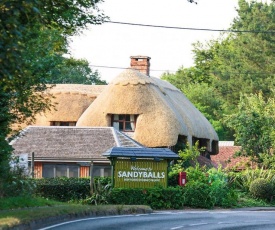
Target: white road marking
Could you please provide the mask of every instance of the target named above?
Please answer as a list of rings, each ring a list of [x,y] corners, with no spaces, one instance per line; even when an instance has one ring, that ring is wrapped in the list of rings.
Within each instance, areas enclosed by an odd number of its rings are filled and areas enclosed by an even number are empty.
[[[172,212],[155,212],[150,214],[155,215],[167,215],[176,214],[178,213]]]
[[[242,221],[245,223],[253,223],[266,222],[271,221],[269,220],[252,220],[250,221]]]
[[[185,227],[183,226],[179,226],[171,228],[171,230],[174,230],[179,229]]]
[[[158,212],[154,212],[150,214],[157,215],[172,214],[172,215],[181,214],[197,214],[209,212],[211,211],[173,211],[169,212],[165,211],[156,211]]]
[[[194,224],[190,224],[187,226],[195,226],[206,225],[210,223],[196,223]]]
[[[135,214],[137,215],[133,215],[136,216],[146,216],[150,214]]]
[[[75,223],[83,221],[100,219],[115,218],[131,217],[135,216],[158,215],[168,215],[166,214],[172,215],[170,214],[175,215],[185,213],[185,214],[190,213],[192,214],[205,213],[207,212],[212,214],[219,213],[227,213],[225,214],[234,213],[238,213],[241,211],[224,211],[220,212],[214,211],[184,211],[172,212],[158,211],[160,212],[156,212],[148,214],[135,214],[137,215],[132,214],[126,215],[108,216],[94,217],[79,219],[65,222],[58,224],[53,225],[43,228],[38,229],[41,230],[46,230],[54,228],[60,226],[72,223]],[[195,223],[197,224],[193,224],[178,226],[170,229],[173,230],[182,228],[186,226],[194,226],[210,224],[212,223]],[[248,223],[259,222],[267,222],[272,220],[256,220],[254,221],[247,221]],[[233,224],[233,222],[219,222],[216,224]],[[262,213],[265,212],[274,212],[273,210],[271,211],[261,211]],[[245,212],[256,212],[254,211],[242,211]]]
[[[233,222],[219,222],[216,224],[233,224]]]
[[[134,216],[136,215],[120,215],[116,216],[110,216],[94,217],[81,219],[69,221],[54,225],[49,226],[44,228],[40,228],[39,230],[46,230],[60,226],[72,223],[75,223],[83,221],[91,220],[100,219],[115,218],[120,218],[125,217]]]

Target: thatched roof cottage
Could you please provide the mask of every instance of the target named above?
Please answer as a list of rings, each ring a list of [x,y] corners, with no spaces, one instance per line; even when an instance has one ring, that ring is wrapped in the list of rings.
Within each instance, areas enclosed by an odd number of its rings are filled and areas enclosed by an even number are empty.
[[[87,164],[87,158],[99,160],[106,148],[94,154],[94,150],[99,148],[109,137],[109,142],[113,143],[117,135],[123,135],[141,146],[150,147],[168,147],[175,151],[188,141],[191,146],[198,140],[201,147],[206,147],[206,154],[218,154],[218,136],[210,123],[202,114],[186,97],[183,93],[168,82],[150,76],[150,58],[145,56],[132,56],[131,61],[131,68],[126,69],[107,86],[68,84],[59,84],[51,88],[48,93],[54,96],[52,100],[56,106],[50,111],[37,115],[35,125],[40,127],[27,127],[13,144],[16,154],[35,152],[36,156],[37,170],[40,169],[39,178],[48,167],[56,168],[58,164],[64,163],[66,167],[70,167],[66,164],[70,161],[76,163],[84,160]],[[79,176],[87,175],[88,171],[83,169],[80,163]],[[62,129],[55,126],[74,126]],[[77,146],[85,146],[85,143],[88,147],[77,149]],[[114,136],[102,134],[108,132]],[[86,156],[88,150],[90,156]]]
[[[181,91],[169,83],[165,81],[150,76],[150,58],[146,56],[133,56],[131,59],[131,67],[119,74],[108,86],[68,84],[58,84],[49,90],[48,93],[54,96],[52,100],[56,106],[50,111],[37,115],[35,125],[48,126],[53,126],[102,127],[113,127],[125,133],[134,139],[147,147],[169,147],[173,149],[173,146],[179,145],[188,141],[191,145],[199,140],[201,146],[205,146],[209,154],[218,154],[218,136],[210,123],[202,114],[186,97]]]
[[[145,75],[149,72],[150,58],[141,56],[131,57],[132,68],[126,69],[111,82],[78,119],[76,126],[80,127],[85,126],[104,126],[108,127],[112,126],[132,136],[135,140],[148,147],[155,147],[174,146],[179,142],[183,142],[187,141],[193,145],[198,139],[201,146],[205,146],[210,154],[214,154],[218,153],[218,136],[210,123],[202,114],[186,97],[182,92],[168,82],[152,77]],[[142,69],[143,73],[135,69],[135,67]],[[145,67],[143,70],[140,66]]]
[[[51,95],[51,101],[54,106],[51,110],[41,114],[37,114],[36,119],[35,125],[48,126],[74,126],[81,115],[105,88],[105,85],[92,85],[70,84],[58,84],[51,88],[49,88],[46,93]]]

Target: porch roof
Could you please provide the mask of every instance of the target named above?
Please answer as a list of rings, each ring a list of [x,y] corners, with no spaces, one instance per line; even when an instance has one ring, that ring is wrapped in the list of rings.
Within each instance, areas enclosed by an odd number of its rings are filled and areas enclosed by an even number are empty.
[[[130,157],[139,158],[151,158],[170,159],[177,159],[180,157],[175,153],[170,150],[171,149],[165,148],[137,148],[117,147],[113,147],[103,154],[103,156],[105,156],[109,158],[122,157],[127,157],[132,158]]]

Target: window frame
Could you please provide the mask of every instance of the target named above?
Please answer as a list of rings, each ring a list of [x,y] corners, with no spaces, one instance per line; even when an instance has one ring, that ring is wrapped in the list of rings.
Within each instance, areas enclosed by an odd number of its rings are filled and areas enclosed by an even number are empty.
[[[70,166],[77,166],[77,177],[72,177],[75,178],[79,178],[80,176],[80,165],[76,164],[72,164],[56,163],[57,164],[53,163],[43,163],[42,166],[42,178],[52,178],[63,177],[61,176],[57,176],[57,167],[60,166],[66,166],[66,176],[64,177],[71,178],[70,175]],[[53,177],[44,177],[45,175],[44,167],[47,165],[48,166],[52,166],[53,172]]]
[[[76,121],[50,121],[50,126],[76,126]]]
[[[136,123],[138,115],[136,114],[112,114],[111,117],[111,121],[112,127],[115,127],[114,124],[116,121],[119,125],[121,123],[123,124],[123,128],[122,130],[118,129],[119,131],[126,132],[135,132],[136,127]],[[132,124],[134,125],[134,129],[131,130],[127,129],[126,128],[126,124],[128,123]],[[130,116],[130,121],[128,120],[126,120],[126,116]],[[131,120],[131,116],[134,116],[134,120],[132,122]],[[115,115],[119,116],[118,117],[118,120],[115,119]],[[123,116],[123,119],[120,119],[120,116]]]

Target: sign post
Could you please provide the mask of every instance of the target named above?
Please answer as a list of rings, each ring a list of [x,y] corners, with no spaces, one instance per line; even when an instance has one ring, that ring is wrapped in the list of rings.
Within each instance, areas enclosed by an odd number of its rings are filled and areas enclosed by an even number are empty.
[[[158,161],[158,162],[151,159],[140,159],[133,161],[126,159],[117,159],[114,172],[115,187],[129,187],[133,188],[140,187],[152,187],[156,185],[160,185],[167,188],[167,160]]]
[[[93,161],[91,161],[90,166],[90,195],[92,196],[94,192],[94,185],[93,170]]]
[[[111,160],[112,164],[112,183],[113,187],[120,188],[146,188],[153,187],[159,185],[163,187],[167,187],[168,181],[168,167],[171,160],[179,158],[177,154],[168,149],[152,148],[131,148],[115,147],[110,150],[103,155],[106,156]]]

